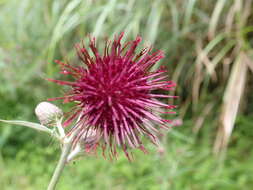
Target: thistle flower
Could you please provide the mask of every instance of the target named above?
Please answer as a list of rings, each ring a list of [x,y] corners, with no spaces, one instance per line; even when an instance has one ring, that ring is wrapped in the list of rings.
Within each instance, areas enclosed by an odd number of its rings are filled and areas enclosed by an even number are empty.
[[[83,42],[77,45],[76,44],[77,54],[83,65],[75,67],[57,60],[56,62],[61,66],[61,74],[70,75],[75,79],[73,82],[51,79],[47,79],[58,84],[70,86],[71,90],[66,93],[64,97],[53,98],[49,100],[63,99],[65,103],[68,102],[76,102],[69,118],[65,122],[66,127],[77,118],[79,123],[70,129],[69,134],[75,130],[79,130],[78,134],[75,138],[75,142],[85,138],[90,131],[95,131],[99,136],[98,144],[105,150],[109,148],[110,156],[116,156],[117,153],[116,148],[117,145],[122,148],[128,158],[130,158],[128,151],[129,148],[139,148],[145,152],[146,151],[142,143],[142,136],[147,136],[155,145],[158,142],[157,135],[158,134],[157,125],[164,128],[169,128],[170,121],[160,118],[160,111],[166,109],[173,109],[174,105],[169,105],[158,100],[162,98],[173,98],[173,96],[159,93],[171,90],[176,85],[171,81],[167,81],[167,75],[165,70],[161,69],[151,72],[151,67],[164,57],[163,52],[159,51],[151,53],[151,48],[144,48],[137,55],[135,52],[137,47],[141,40],[138,36],[135,40],[124,44],[120,43],[124,34],[122,33],[112,41],[112,45],[108,40],[105,45],[103,55],[99,53],[95,44],[95,38],[91,39],[89,46],[94,56],[90,55]],[[173,113],[164,111],[165,114]]]

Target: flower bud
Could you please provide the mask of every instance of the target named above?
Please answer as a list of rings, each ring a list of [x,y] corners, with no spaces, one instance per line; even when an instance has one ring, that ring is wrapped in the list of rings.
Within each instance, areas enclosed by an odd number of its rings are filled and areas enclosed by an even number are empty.
[[[48,102],[42,102],[38,104],[35,109],[35,113],[37,117],[41,124],[45,125],[49,124],[54,121],[58,118],[62,117],[63,115],[63,114],[62,110],[53,104],[52,104]]]
[[[72,161],[74,159],[78,156],[85,152],[88,153],[94,153],[94,150],[95,152],[97,146],[96,145],[99,139],[99,135],[98,134],[95,130],[91,129],[93,130],[88,130],[84,135],[84,136],[80,138],[75,147],[68,156],[67,161],[68,162]]]
[[[89,144],[93,143],[98,137],[98,135],[96,131],[94,130],[91,130],[87,131],[88,132],[84,135],[83,139],[84,143]]]
[[[96,149],[96,148],[95,144],[96,145],[100,138],[100,134],[95,130],[91,130],[87,131],[85,135],[81,138],[80,143],[81,147],[84,148],[87,153],[91,153],[92,151]]]

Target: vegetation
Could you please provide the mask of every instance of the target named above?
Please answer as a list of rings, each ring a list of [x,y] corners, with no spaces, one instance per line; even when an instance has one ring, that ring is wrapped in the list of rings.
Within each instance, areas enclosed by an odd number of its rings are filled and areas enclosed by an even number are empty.
[[[139,34],[144,38],[144,44],[148,45],[153,44],[156,49],[162,49],[167,56],[160,64],[168,68],[170,78],[176,82],[178,86],[175,92],[180,98],[173,103],[179,105],[177,118],[183,119],[183,125],[172,130],[162,137],[164,149],[147,146],[151,154],[145,155],[140,152],[135,152],[135,161],[131,164],[121,154],[117,162],[105,161],[100,155],[94,156],[89,156],[85,159],[69,165],[66,169],[57,189],[111,189],[194,189],[251,189],[253,182],[252,122],[253,118],[252,74],[253,68],[253,27],[252,23],[253,0],[180,0],[176,1],[170,0],[107,0],[96,1],[90,0],[46,0],[42,1],[24,0],[0,0],[0,118],[7,119],[19,119],[31,121],[36,121],[33,111],[37,103],[51,97],[59,96],[61,89],[55,89],[55,85],[47,82],[44,78],[49,77],[59,78],[59,69],[53,59],[58,59],[68,61],[74,64],[78,63],[73,45],[82,39],[87,42],[87,35],[91,34],[98,38],[98,42],[103,42],[104,38],[110,38],[124,30],[127,38],[132,39]],[[59,155],[58,148],[51,138],[19,126],[12,126],[0,123],[0,181],[1,189],[45,189],[52,173]],[[69,108],[58,102],[59,107]]]

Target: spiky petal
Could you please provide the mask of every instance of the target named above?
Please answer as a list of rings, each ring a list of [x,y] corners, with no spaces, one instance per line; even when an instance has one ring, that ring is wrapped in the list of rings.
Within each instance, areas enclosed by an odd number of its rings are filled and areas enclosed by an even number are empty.
[[[95,44],[95,38],[91,39],[89,46],[94,55],[90,55],[84,44],[84,43],[76,45],[77,53],[83,65],[75,67],[68,64],[56,61],[61,67],[63,74],[70,75],[75,79],[73,82],[47,79],[61,85],[67,85],[72,89],[63,97],[55,98],[50,100],[62,99],[66,102],[76,102],[76,107],[71,111],[71,115],[64,125],[68,125],[78,118],[78,124],[70,130],[70,134],[74,130],[80,130],[74,141],[76,142],[86,137],[90,130],[95,130],[99,137],[99,143],[105,150],[108,146],[112,156],[116,156],[116,145],[121,146],[129,159],[128,148],[139,148],[145,151],[141,138],[142,135],[147,136],[153,143],[157,144],[157,125],[161,127],[168,128],[168,121],[161,118],[156,110],[171,109],[175,107],[162,102],[156,99],[166,98],[173,98],[173,96],[157,93],[171,90],[176,85],[171,81],[167,81],[167,75],[165,70],[160,69],[151,73],[150,68],[164,57],[163,52],[159,51],[151,53],[151,48],[145,48],[141,50],[139,54],[135,53],[137,47],[141,40],[138,36],[135,40],[124,44],[121,43],[123,32],[110,44],[107,40],[102,56],[98,51]],[[162,112],[166,114],[172,112]]]

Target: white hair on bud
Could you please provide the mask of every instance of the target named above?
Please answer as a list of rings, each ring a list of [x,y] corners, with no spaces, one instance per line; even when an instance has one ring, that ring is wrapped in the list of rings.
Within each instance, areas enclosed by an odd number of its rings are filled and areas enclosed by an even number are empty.
[[[61,117],[63,114],[62,110],[53,104],[52,104],[48,102],[42,102],[38,104],[35,109],[35,113],[37,117],[41,124],[45,125],[49,124],[56,119]]]

